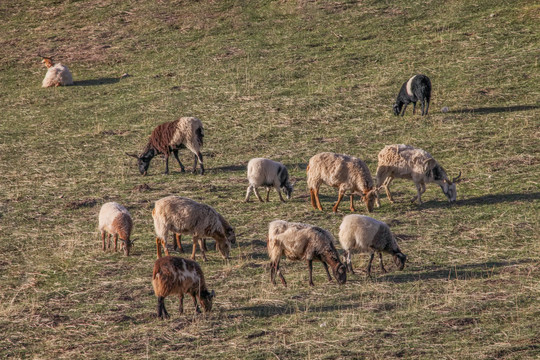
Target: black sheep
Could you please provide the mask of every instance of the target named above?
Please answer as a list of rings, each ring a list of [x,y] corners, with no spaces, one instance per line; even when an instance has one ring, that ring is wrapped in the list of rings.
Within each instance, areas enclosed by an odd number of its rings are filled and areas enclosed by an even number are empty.
[[[394,115],[404,115],[407,105],[412,102],[413,104],[413,114],[415,114],[416,101],[421,101],[422,107],[422,116],[428,114],[429,105],[431,96],[431,81],[426,75],[415,75],[403,84],[398,95],[395,103],[393,106]]]

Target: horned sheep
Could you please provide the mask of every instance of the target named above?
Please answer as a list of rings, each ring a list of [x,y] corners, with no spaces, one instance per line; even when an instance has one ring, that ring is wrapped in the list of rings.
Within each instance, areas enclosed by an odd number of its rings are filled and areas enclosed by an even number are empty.
[[[43,58],[42,62],[48,69],[45,78],[43,79],[42,86],[43,88],[73,85],[72,75],[68,68],[60,63],[55,64],[52,58],[48,57],[39,56]]]
[[[252,190],[261,202],[264,202],[257,190],[257,187],[262,186],[266,186],[266,202],[269,202],[269,193],[271,188],[274,187],[279,196],[281,201],[284,202],[280,189],[282,188],[288,200],[290,199],[293,190],[293,186],[290,182],[287,168],[281,163],[271,160],[263,158],[255,158],[248,161],[247,172],[247,176],[249,183],[247,190],[245,201],[248,202]]]
[[[158,125],[152,132],[146,146],[140,155],[126,153],[127,156],[135,157],[138,161],[139,170],[142,175],[146,175],[151,161],[156,155],[163,154],[165,157],[165,174],[169,174],[169,169],[168,162],[171,151],[181,168],[181,172],[186,171],[178,156],[178,151],[182,148],[187,147],[194,155],[194,160],[193,173],[196,173],[197,161],[199,162],[201,174],[204,174],[203,157],[200,151],[203,145],[203,140],[204,134],[202,122],[198,118],[192,117],[182,117],[177,120]]]
[[[224,258],[229,258],[230,246],[236,242],[236,236],[234,230],[223,216],[213,208],[205,204],[202,204],[187,198],[176,196],[169,196],[156,201],[152,214],[156,235],[157,257],[161,258],[161,246],[163,246],[166,256],[170,255],[167,248],[167,238],[170,231],[176,234],[176,246],[181,247],[181,234],[191,234],[193,237],[193,249],[191,258],[195,260],[196,247],[198,242],[204,260],[207,260],[205,253],[204,237],[213,237],[216,241],[216,247],[220,252]]]
[[[396,101],[393,106],[394,115],[399,115],[403,116],[408,104],[412,102],[413,104],[413,114],[415,114],[416,102],[420,100],[422,108],[422,116],[427,115],[428,113],[432,87],[430,79],[427,76],[419,74],[412,77],[406,82],[402,86],[397,97]]]
[[[169,295],[179,295],[179,313],[183,314],[183,302],[184,294],[189,294],[193,299],[197,314],[201,312],[197,303],[197,298],[205,312],[211,311],[213,299],[216,296],[214,291],[209,292],[207,288],[202,270],[199,264],[194,261],[177,257],[166,256],[158,259],[154,264],[152,282],[155,295],[158,299],[157,310],[157,317],[161,318],[170,316],[166,310],[164,300]]]
[[[438,184],[450,202],[456,201],[457,194],[456,185],[461,176],[461,171],[458,176],[450,180],[442,166],[427,152],[421,149],[409,145],[399,144],[385,146],[378,154],[378,164],[376,176],[377,189],[384,187],[388,198],[391,203],[393,202],[389,187],[394,178],[399,178],[410,179],[415,183],[417,190],[417,195],[412,198],[411,203],[417,200],[422,204],[421,196],[425,191],[425,184],[433,182]]]
[[[401,251],[387,224],[379,221],[367,216],[355,214],[351,214],[344,217],[340,226],[339,239],[340,244],[344,251],[344,256],[348,270],[354,273],[351,260],[351,251],[357,249],[363,252],[370,253],[370,259],[367,268],[368,276],[371,276],[371,265],[374,257],[374,253],[378,251],[381,270],[385,273],[386,271],[383,264],[382,255],[382,251],[393,255],[394,261],[400,271],[404,268],[407,257]]]
[[[307,168],[307,178],[308,186],[310,191],[311,203],[314,209],[322,210],[319,198],[319,188],[322,183],[337,188],[339,192],[337,201],[333,207],[333,212],[337,212],[338,207],[342,199],[346,192],[350,192],[350,210],[355,212],[354,203],[354,195],[360,195],[367,208],[368,212],[372,212],[374,203],[376,199],[377,194],[371,174],[368,167],[361,159],[351,156],[327,152],[323,152],[312,157],[309,161]]]
[[[127,257],[134,242],[130,238],[133,227],[133,222],[129,211],[123,206],[115,202],[109,202],[102,205],[99,215],[99,224],[98,228],[101,233],[103,251],[106,251],[105,235],[107,232],[108,248],[110,248],[111,242],[111,234],[114,238],[114,250],[117,251],[117,242],[119,238],[123,243],[124,253]]]
[[[335,241],[333,237],[327,230],[314,226],[306,224],[274,220],[269,225],[269,231],[268,235],[267,248],[270,259],[271,275],[271,281],[275,286],[275,275],[278,274],[283,285],[288,286],[280,269],[279,265],[282,255],[291,260],[304,260],[308,262],[309,278],[309,285],[314,286],[312,278],[312,264],[313,260],[321,261],[325,269],[329,281],[331,281],[331,277],[328,269],[328,265],[332,268],[333,274],[339,284],[344,284],[346,281],[346,268],[341,262],[337,251],[334,245]]]

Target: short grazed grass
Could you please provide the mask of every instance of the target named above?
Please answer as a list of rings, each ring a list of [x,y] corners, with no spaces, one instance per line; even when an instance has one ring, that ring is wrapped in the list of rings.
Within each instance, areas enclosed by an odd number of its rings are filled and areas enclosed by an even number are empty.
[[[540,243],[538,239],[540,201],[540,96],[538,58],[540,7],[533,1],[383,2],[379,1],[175,2],[90,0],[86,1],[29,1],[0,4],[0,110],[0,358],[154,358],[335,359],[339,358],[518,359],[539,357]],[[436,185],[428,185],[422,207],[408,202],[415,192],[414,184],[399,179],[393,183],[394,205],[382,195],[382,206],[370,215],[390,224],[409,260],[403,272],[398,273],[387,255],[387,275],[375,266],[373,280],[360,270],[367,264],[365,255],[354,254],[356,273],[342,286],[327,282],[321,265],[314,265],[315,288],[307,287],[307,265],[284,260],[282,264],[289,288],[270,285],[266,241],[267,224],[275,218],[317,224],[337,235],[342,216],[349,213],[345,202],[337,215],[329,211],[337,196],[335,189],[321,187],[324,213],[311,209],[304,173],[310,156],[327,150],[359,156],[375,172],[378,151],[392,142],[411,144],[431,152],[452,177],[463,171],[456,204],[450,205]],[[188,300],[180,317],[175,298],[165,300],[172,319],[161,321],[154,318],[156,302],[150,282],[155,253],[151,211],[155,200],[171,194],[186,196],[215,207],[234,225],[239,236],[228,263],[212,250],[202,265],[209,285],[217,294],[213,312],[197,317]],[[188,115],[200,117],[205,127],[205,176],[182,174],[172,160],[172,175],[163,175],[163,160],[154,159],[147,177],[140,177],[133,160],[123,152],[140,152],[154,125]],[[297,184],[292,200],[282,205],[271,192],[271,203],[242,203],[247,185],[245,167],[251,157],[268,157],[285,163]],[[106,201],[117,201],[128,207],[135,221],[133,256],[101,251],[97,227],[98,208]],[[426,73],[434,83],[430,116],[393,117],[390,107],[402,83],[415,73]],[[36,53],[54,54],[73,71],[75,87],[40,89],[45,70]],[[179,156],[190,171],[192,155],[185,151]],[[190,237],[184,237],[184,251],[190,252]]]

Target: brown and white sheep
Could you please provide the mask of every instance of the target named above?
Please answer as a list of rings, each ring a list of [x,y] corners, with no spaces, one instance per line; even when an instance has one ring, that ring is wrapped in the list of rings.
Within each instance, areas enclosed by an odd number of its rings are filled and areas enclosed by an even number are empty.
[[[139,170],[142,175],[146,175],[151,161],[156,155],[163,154],[165,157],[165,174],[169,173],[168,161],[171,151],[181,168],[181,172],[186,171],[178,156],[178,151],[182,148],[187,147],[194,155],[194,160],[193,173],[196,173],[197,160],[199,163],[201,171],[201,175],[204,174],[203,157],[200,151],[203,145],[203,140],[204,134],[202,122],[198,119],[194,117],[182,117],[177,120],[158,125],[152,132],[145,148],[140,155],[126,153],[126,155],[137,158]]]
[[[271,275],[271,281],[275,286],[275,275],[278,274],[283,285],[288,286],[280,270],[279,265],[282,255],[291,260],[303,260],[307,261],[309,273],[309,285],[314,286],[312,278],[312,264],[313,260],[321,261],[325,269],[329,282],[331,278],[328,268],[328,264],[332,268],[333,274],[339,284],[344,284],[346,281],[346,268],[341,262],[337,251],[334,245],[335,240],[331,234],[327,230],[314,226],[306,224],[275,220],[270,223],[268,237],[267,248],[270,259]]]
[[[130,238],[133,227],[133,222],[129,211],[123,206],[115,202],[109,202],[102,205],[99,215],[99,230],[101,233],[103,251],[106,251],[105,236],[107,232],[108,248],[110,248],[111,242],[111,234],[114,238],[114,250],[117,251],[117,245],[118,237],[123,242],[124,254],[128,257],[133,242]]]
[[[42,87],[55,87],[62,86],[73,85],[73,81],[72,76],[68,68],[60,63],[55,64],[52,58],[39,56],[43,58],[42,62],[48,69],[45,77],[42,83]]]
[[[311,203],[314,209],[322,210],[319,198],[319,188],[322,183],[337,188],[339,192],[337,201],[333,207],[333,212],[337,212],[338,207],[342,199],[346,192],[350,192],[350,210],[355,212],[354,203],[354,195],[360,195],[367,208],[368,212],[372,212],[377,193],[371,174],[367,166],[361,159],[351,156],[327,152],[323,152],[312,157],[309,161],[307,168],[307,178],[308,186],[310,191]]]
[[[417,195],[412,198],[411,203],[417,200],[422,204],[421,196],[425,191],[425,184],[433,182],[438,184],[450,202],[456,201],[457,194],[456,187],[456,183],[460,180],[461,171],[457,177],[450,180],[442,166],[427,152],[421,149],[409,145],[399,144],[385,146],[378,154],[378,165],[376,175],[377,190],[384,186],[388,198],[391,203],[393,202],[389,187],[394,178],[399,178],[410,179],[415,183],[417,190]]]
[[[206,261],[205,248],[203,239],[210,236],[216,240],[216,247],[220,252],[224,258],[229,258],[230,246],[236,242],[235,231],[225,219],[214,209],[206,204],[202,204],[187,198],[176,196],[169,196],[156,201],[152,214],[156,235],[157,257],[161,257],[161,246],[163,246],[166,255],[169,255],[166,245],[169,232],[170,231],[176,234],[177,245],[181,247],[180,240],[182,234],[191,234],[193,237],[193,249],[191,258],[195,260],[196,247],[198,242],[201,250],[203,259]]]
[[[387,224],[367,216],[355,214],[351,214],[344,217],[341,226],[340,224],[339,241],[341,246],[344,250],[344,258],[346,259],[347,269],[353,273],[351,258],[351,251],[357,249],[365,253],[370,253],[370,258],[367,269],[368,276],[371,276],[371,265],[374,257],[374,253],[378,251],[381,270],[385,273],[386,271],[383,264],[382,255],[382,251],[393,255],[395,263],[399,270],[403,270],[406,260],[406,256],[401,251],[396,241]]]
[[[266,201],[269,202],[269,193],[271,188],[274,187],[279,196],[281,201],[284,202],[280,189],[282,188],[288,200],[290,199],[293,189],[293,184],[290,183],[288,171],[284,165],[278,162],[269,159],[261,158],[253,158],[248,162],[247,171],[247,176],[249,183],[246,195],[245,202],[249,201],[250,194],[252,190],[260,201],[263,202],[263,200],[257,191],[257,187],[262,186],[266,187]]]
[[[193,299],[197,314],[201,312],[197,303],[197,298],[205,312],[211,311],[213,299],[216,296],[214,291],[209,292],[206,285],[204,276],[200,266],[194,261],[177,257],[166,256],[158,259],[154,264],[152,282],[155,295],[158,299],[157,310],[157,317],[161,318],[170,316],[166,310],[164,302],[165,297],[172,295],[179,295],[179,313],[183,314],[183,302],[184,294],[189,294]]]

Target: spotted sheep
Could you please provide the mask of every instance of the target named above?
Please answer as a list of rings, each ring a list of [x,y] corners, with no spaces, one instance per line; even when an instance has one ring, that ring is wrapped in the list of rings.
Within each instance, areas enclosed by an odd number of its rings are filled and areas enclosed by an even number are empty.
[[[193,299],[195,309],[197,313],[201,312],[198,305],[197,299],[206,313],[212,310],[212,303],[216,293],[212,290],[210,293],[207,288],[202,270],[198,263],[194,261],[177,257],[166,256],[160,258],[155,262],[153,270],[152,283],[155,295],[157,298],[157,317],[162,318],[169,317],[164,301],[167,296],[172,295],[179,295],[179,312],[183,315],[183,302],[184,294],[189,294]]]
[[[322,262],[324,267],[329,281],[331,281],[331,277],[328,269],[328,265],[332,268],[333,274],[339,284],[344,284],[346,281],[346,268],[341,262],[337,251],[334,245],[335,240],[331,234],[326,230],[319,227],[300,223],[288,222],[281,220],[276,220],[269,223],[269,228],[267,244],[267,248],[270,259],[271,277],[271,282],[275,285],[275,275],[278,275],[283,285],[287,285],[279,266],[282,255],[291,260],[303,260],[307,261],[309,273],[309,285],[314,286],[312,278],[312,262],[315,260]]]
[[[430,79],[427,76],[419,74],[412,77],[406,82],[402,86],[397,97],[396,101],[393,106],[394,115],[404,115],[407,105],[412,102],[413,104],[413,115],[415,114],[416,102],[420,100],[422,108],[422,116],[427,115],[430,101],[432,88]]]
[[[42,62],[48,69],[45,77],[42,82],[42,88],[51,87],[55,87],[62,86],[73,85],[73,81],[71,73],[68,68],[60,63],[55,63],[51,57],[46,57],[39,55],[38,56],[42,57]]]
[[[191,258],[195,259],[196,248],[198,243],[201,250],[203,259],[207,260],[205,253],[204,237],[213,237],[216,241],[216,247],[220,252],[224,258],[228,259],[231,245],[236,242],[236,238],[235,231],[223,216],[210,206],[195,201],[187,198],[176,196],[169,196],[156,201],[152,214],[156,236],[157,258],[161,258],[161,247],[163,247],[166,255],[170,255],[167,248],[167,239],[169,232],[173,232],[176,237],[175,247],[181,248],[181,234],[189,234],[193,236],[193,249]]]
[[[181,169],[181,173],[186,171],[178,156],[178,151],[184,147],[189,149],[194,155],[194,160],[193,173],[196,173],[197,162],[199,162],[201,174],[204,174],[203,157],[200,151],[203,145],[203,140],[204,134],[202,122],[198,119],[194,117],[182,117],[177,120],[158,125],[152,132],[146,146],[140,155],[126,153],[126,155],[137,158],[138,163],[138,167],[141,174],[146,175],[151,161],[156,155],[163,154],[165,157],[165,174],[169,173],[168,161],[171,153],[172,152],[178,163]]]
[[[350,210],[355,212],[354,203],[354,195],[360,195],[365,204],[368,212],[372,212],[377,193],[371,174],[367,166],[361,159],[351,156],[327,152],[323,152],[312,157],[309,161],[307,168],[307,178],[308,186],[310,191],[311,203],[314,209],[322,210],[319,198],[319,187],[323,183],[333,187],[338,188],[338,197],[337,201],[333,207],[333,212],[337,212],[338,207],[342,199],[346,192],[350,192]]]
[[[111,234],[114,238],[114,250],[117,251],[117,242],[119,238],[123,243],[124,253],[127,257],[134,242],[130,238],[133,227],[133,222],[129,211],[123,206],[115,202],[109,202],[102,205],[99,215],[99,224],[98,228],[101,233],[103,251],[106,251],[105,235],[107,232],[108,248],[111,246]]]
[[[415,202],[417,198],[420,205],[422,203],[421,196],[425,191],[425,184],[433,182],[439,185],[450,202],[456,201],[457,194],[456,183],[460,180],[461,174],[461,170],[458,176],[450,180],[442,166],[427,152],[421,149],[409,145],[399,144],[385,146],[378,154],[378,164],[376,176],[377,189],[380,190],[383,186],[388,198],[391,203],[393,202],[389,186],[394,178],[399,178],[410,179],[415,183],[417,190],[417,195],[412,198],[410,202]]]
[[[344,217],[341,226],[340,224],[339,241],[341,246],[344,251],[344,256],[348,270],[354,273],[351,260],[351,251],[357,249],[362,252],[370,254],[370,259],[366,270],[368,275],[371,276],[371,265],[374,257],[374,253],[378,251],[381,270],[386,273],[383,263],[382,252],[388,253],[392,255],[395,263],[400,271],[404,268],[407,256],[402,253],[394,237],[387,224],[367,216],[355,214],[351,214]]]
[[[245,202],[248,202],[252,190],[261,202],[264,202],[257,190],[257,187],[262,186],[266,187],[266,202],[269,202],[269,194],[271,187],[275,188],[281,201],[284,202],[280,189],[282,188],[288,200],[289,198],[290,200],[294,184],[290,183],[288,171],[284,165],[275,161],[263,158],[255,158],[248,161],[247,172],[247,176],[249,183],[246,195]]]

